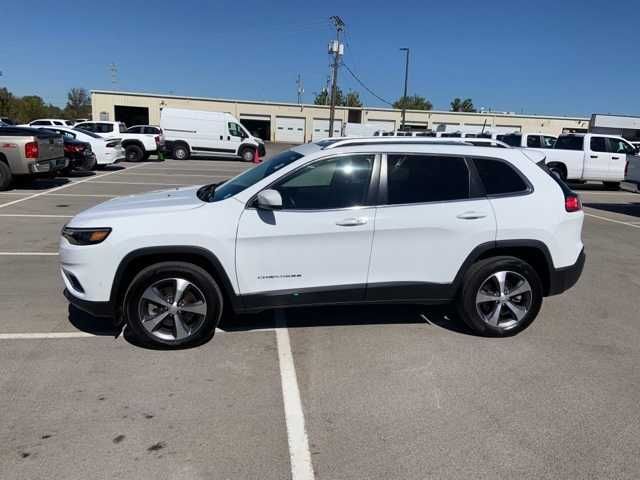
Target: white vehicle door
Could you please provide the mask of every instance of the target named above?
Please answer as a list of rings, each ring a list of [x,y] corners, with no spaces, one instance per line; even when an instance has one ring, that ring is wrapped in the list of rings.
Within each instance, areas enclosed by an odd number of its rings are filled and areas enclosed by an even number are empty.
[[[266,302],[272,306],[295,303],[301,304],[322,302],[325,298],[334,302],[361,300],[364,295],[372,241],[375,207],[371,205],[373,193],[370,183],[377,184],[375,172],[380,166],[374,154],[351,154],[318,160],[287,175],[269,187],[278,191],[282,197],[283,209],[272,211],[258,209],[251,204],[244,210],[239,222],[236,247],[236,267],[240,292],[246,299],[246,306],[256,306]]]
[[[607,140],[605,137],[592,136],[585,146],[585,164],[584,179],[597,180],[609,180],[609,166],[612,161],[612,154],[608,151]],[[622,162],[622,171],[624,168],[624,159]]]
[[[394,300],[447,298],[451,293],[451,285],[464,261],[474,248],[486,242],[493,242],[496,238],[496,222],[490,202],[482,193],[476,181],[471,176],[467,161],[463,157],[419,154],[390,154],[382,162],[380,188],[381,192],[380,205],[376,209],[375,230],[367,289],[367,300]]]
[[[608,179],[611,181],[620,181],[624,178],[624,174],[626,162],[631,160],[631,158],[635,153],[635,149],[629,144],[620,138],[609,137],[607,140],[607,149],[610,156],[608,168]]]
[[[243,140],[247,136],[242,128],[238,123],[232,122],[227,122],[227,134],[226,139],[227,145],[225,146],[228,150],[224,153],[231,153],[236,154]]]

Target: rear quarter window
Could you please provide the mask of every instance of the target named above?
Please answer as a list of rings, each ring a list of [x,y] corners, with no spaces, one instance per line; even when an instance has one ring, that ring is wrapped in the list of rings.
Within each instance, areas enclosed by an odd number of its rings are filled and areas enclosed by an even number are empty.
[[[487,195],[498,195],[521,194],[530,191],[530,187],[519,172],[511,165],[507,162],[495,159],[479,158],[474,158],[473,160]]]
[[[584,137],[576,136],[560,136],[557,140],[554,147],[556,149],[571,150],[582,151],[584,146]]]

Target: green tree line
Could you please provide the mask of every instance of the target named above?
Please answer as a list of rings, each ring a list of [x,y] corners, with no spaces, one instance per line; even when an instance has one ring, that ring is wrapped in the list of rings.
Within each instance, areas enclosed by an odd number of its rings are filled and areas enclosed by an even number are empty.
[[[91,105],[89,93],[83,88],[72,88],[67,95],[67,103],[65,107],[61,108],[50,103],[46,103],[40,96],[36,95],[16,96],[4,87],[0,89],[0,116],[9,118],[19,124],[26,123],[38,118],[61,118],[68,119],[89,118],[91,114]]]

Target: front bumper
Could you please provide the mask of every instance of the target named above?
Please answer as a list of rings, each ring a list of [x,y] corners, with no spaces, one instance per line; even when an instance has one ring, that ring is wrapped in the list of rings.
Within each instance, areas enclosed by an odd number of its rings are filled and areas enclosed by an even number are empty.
[[[69,302],[71,304],[80,310],[85,312],[95,317],[107,318],[113,318],[115,315],[115,311],[111,302],[101,302],[84,300],[74,296],[69,290],[65,288],[63,293]]]
[[[584,249],[580,253],[577,260],[573,265],[553,270],[550,275],[549,296],[559,294],[567,290],[575,285],[580,277],[584,268],[586,257]]]

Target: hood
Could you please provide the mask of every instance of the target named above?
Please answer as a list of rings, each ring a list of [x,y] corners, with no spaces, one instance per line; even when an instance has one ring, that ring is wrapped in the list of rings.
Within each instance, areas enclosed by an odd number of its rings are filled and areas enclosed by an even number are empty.
[[[75,226],[89,225],[94,226],[96,220],[103,220],[114,217],[127,217],[168,213],[194,209],[206,204],[197,197],[197,191],[200,186],[192,186],[188,187],[178,188],[119,197],[109,200],[82,212],[73,218],[70,225]]]

